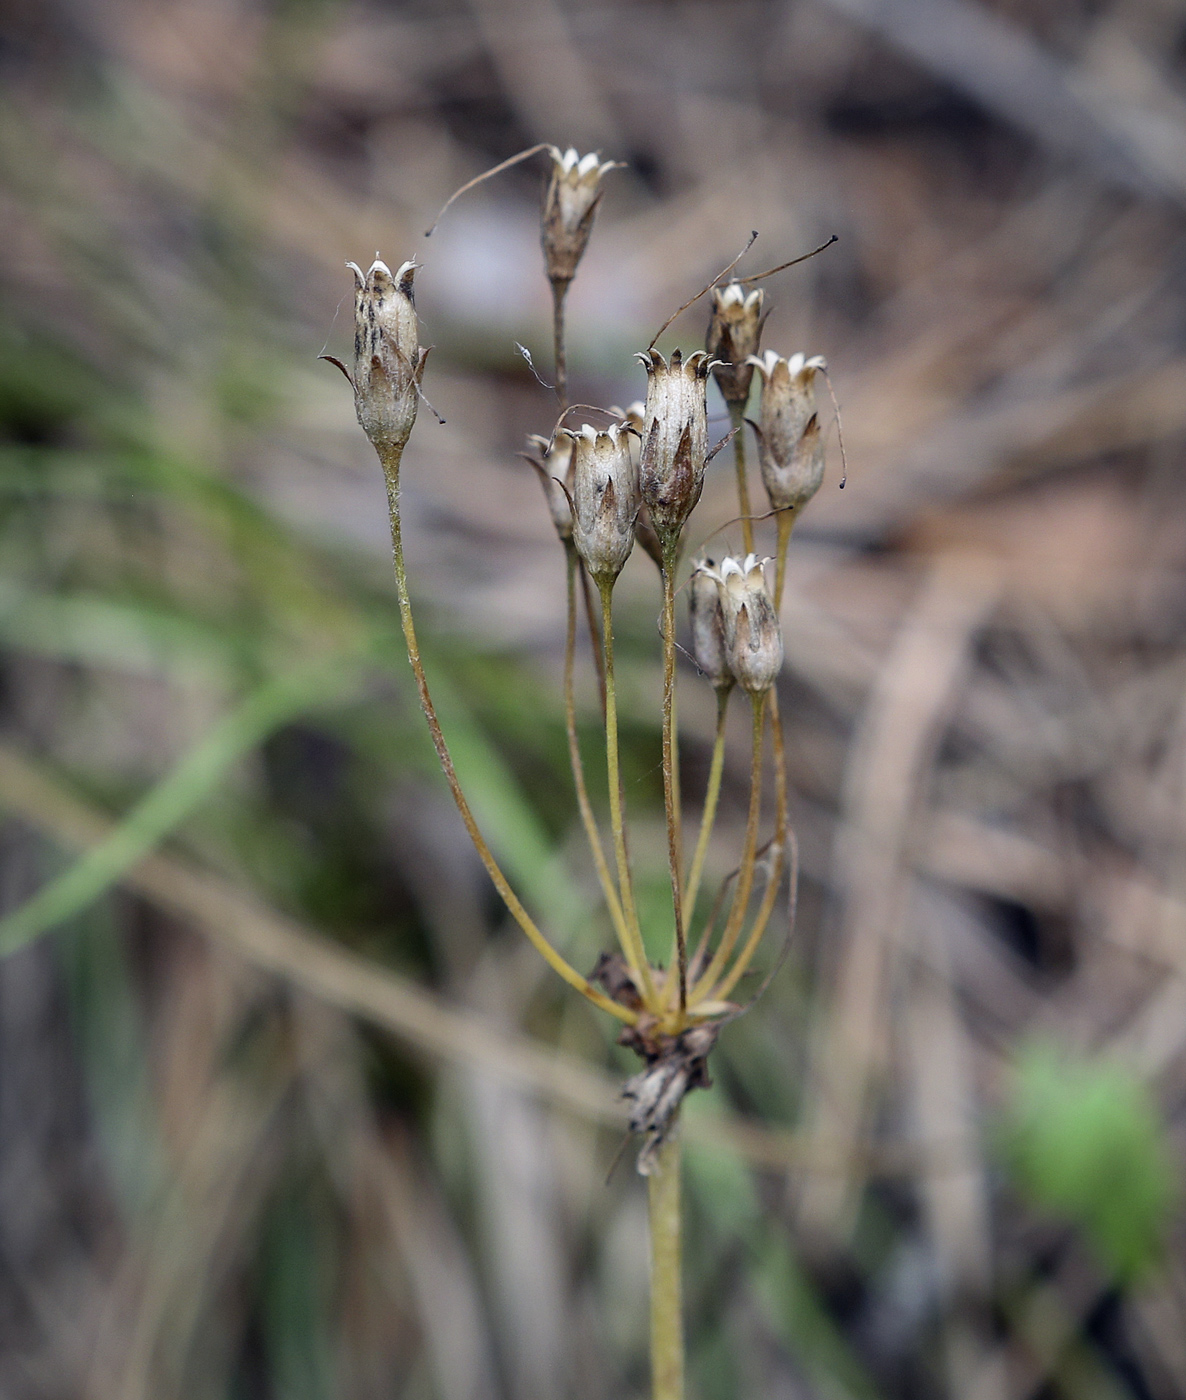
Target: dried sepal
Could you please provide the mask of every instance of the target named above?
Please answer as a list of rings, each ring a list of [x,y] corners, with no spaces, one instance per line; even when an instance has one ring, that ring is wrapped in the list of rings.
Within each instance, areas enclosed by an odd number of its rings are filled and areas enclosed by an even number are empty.
[[[635,400],[624,409],[615,405],[610,406],[609,412],[617,417],[625,427],[632,430],[641,437],[646,421],[646,406],[644,400]]]
[[[619,952],[602,952],[589,977],[590,981],[600,984],[608,995],[615,1001],[631,1010],[641,1012],[644,1008],[643,998],[636,979],[624,957]]]
[[[646,421],[646,406],[642,400],[635,400],[625,408],[612,404],[608,411],[618,419],[621,427],[630,434],[630,451],[637,462],[640,458],[643,429]],[[640,510],[635,526],[635,542],[655,563],[659,570],[663,568],[662,547],[644,504]]]

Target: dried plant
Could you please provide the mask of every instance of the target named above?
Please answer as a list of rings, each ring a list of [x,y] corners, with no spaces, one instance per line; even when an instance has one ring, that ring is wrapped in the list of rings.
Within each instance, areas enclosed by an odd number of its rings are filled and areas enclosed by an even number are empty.
[[[1001,1399],[1186,1396],[1182,1103],[1186,1100],[1186,806],[1183,278],[1181,8],[1152,0],[1083,4],[672,5],[605,6],[152,4],[88,7],[48,0],[6,14],[0,336],[0,808],[0,1395],[311,1400],[595,1400],[645,1389],[646,1189],[632,1169],[600,1182],[631,1110],[674,1098],[710,1067],[717,1086],[681,1107],[688,1387],[705,1400],[741,1394]],[[711,296],[733,343],[710,346],[709,409],[728,417],[744,319],[759,286],[768,344],[825,353],[842,373],[861,491],[821,490],[787,554],[782,674],[790,814],[802,846],[801,915],[783,973],[754,1012],[614,1101],[635,1063],[503,919],[432,762],[401,639],[374,461],[336,378],[308,361],[343,290],[342,260],[382,245],[394,269],[445,194],[477,169],[566,126],[634,165],[599,177],[606,194],[569,300],[573,398],[628,404],[645,382],[627,355],[706,279],[705,251],[756,225],[795,246],[818,226],[844,236],[772,309],[779,283],[741,275]],[[563,713],[564,558],[529,474],[505,459],[530,429],[557,529],[571,533],[572,447],[511,343],[547,346],[552,308],[517,280],[537,253],[539,190],[514,176],[415,272],[416,301],[438,341],[422,387],[451,422],[413,430],[402,520],[424,661],[466,795],[522,901],[567,961],[610,998],[625,962],[577,834]],[[691,577],[695,542],[726,516],[738,456],[759,516],[767,504],[757,470],[813,464],[742,430],[711,464],[674,585],[708,689],[676,652],[688,886],[702,796],[721,794],[690,918],[690,955],[718,881],[743,852],[750,709],[726,665],[721,554],[750,554],[743,522]],[[637,905],[653,959],[674,939],[662,821],[657,576],[637,549],[613,591],[617,698]],[[598,590],[577,556],[575,689],[580,739],[611,870],[599,707],[583,639]],[[710,769],[715,686],[731,686],[724,763]],[[642,402],[608,418],[574,411],[563,427],[646,426]],[[644,504],[634,539],[660,567],[663,548]],[[775,521],[753,521],[752,553],[778,556]],[[768,739],[760,840],[770,834],[774,788]],[[782,894],[756,965],[773,965]],[[757,367],[746,415],[764,432]]]
[[[789,867],[792,912],[796,875],[788,813],[785,751],[774,683],[783,663],[779,613],[791,525],[821,484],[825,459],[812,385],[823,358],[759,356],[763,292],[746,292],[739,281],[709,286],[713,307],[705,351],[662,353],[652,345],[638,356],[648,373],[646,401],[627,412],[604,409],[609,425],[568,428],[565,297],[586,248],[611,162],[547,146],[552,164],[540,222],[546,274],[553,290],[555,367],[561,414],[550,436],[534,435],[527,441],[566,560],[568,605],[564,679],[566,720],[572,774],[586,836],[617,944],[586,977],[561,955],[518,897],[479,828],[450,756],[418,647],[402,544],[400,485],[403,456],[413,428],[427,350],[420,348],[413,290],[414,260],[393,273],[378,258],[365,275],[357,264],[354,366],[334,361],[353,385],[358,420],[379,458],[386,479],[401,623],[423,710],[437,754],[470,838],[507,909],[548,964],[590,1002],[622,1024],[618,1042],[636,1051],[645,1066],[623,1086],[631,1130],[643,1139],[636,1166],[649,1181],[652,1376],[654,1400],[681,1400],[684,1368],[680,1260],[680,1106],[690,1090],[711,1087],[707,1061],[723,1026],[749,1008],[736,997],[768,930]],[[643,539],[659,568],[662,598],[662,767],[672,918],[667,930],[644,927],[636,896],[620,762],[612,594],[637,538]],[[688,580],[694,658],[719,701],[714,749],[692,862],[685,861],[676,710],[677,576],[709,461],[731,438],[736,444],[737,489],[746,557],[695,561]],[[704,918],[697,920],[697,905],[720,792],[728,704],[735,689],[749,701],[752,733],[748,812],[740,859]],[[577,732],[574,682],[579,585],[595,586],[601,613],[589,623],[602,692],[611,856],[589,796]],[[763,480],[777,529],[774,588],[755,546],[742,434],[754,365],[763,377],[760,437]],[[715,373],[733,418],[732,433],[710,450],[706,390]],[[774,829],[761,841],[765,737],[769,729],[773,751]],[[657,960],[647,948],[666,939],[668,956]]]

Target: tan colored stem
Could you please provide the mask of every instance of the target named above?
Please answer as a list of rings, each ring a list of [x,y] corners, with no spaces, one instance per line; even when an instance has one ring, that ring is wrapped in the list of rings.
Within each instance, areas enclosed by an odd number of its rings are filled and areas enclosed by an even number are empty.
[[[745,402],[730,402],[729,409],[731,424],[734,434],[733,443],[739,511],[742,528],[744,551],[747,555],[754,551],[754,536],[749,493],[745,443]]]
[[[620,944],[625,954],[630,942],[630,936],[612,875],[605,857],[596,818],[589,799],[577,730],[574,686],[575,640],[577,615],[576,580],[578,556],[570,544],[567,553],[567,625],[564,670],[565,717],[571,768],[581,817],[603,894]]]
[[[401,623],[421,705],[437,755],[459,812],[476,851],[506,907],[538,952],[561,977],[602,1009],[629,1024],[638,1018],[595,988],[554,949],[529,915],[507,880],[484,839],[462,790],[432,702],[419,652],[410,603],[403,554],[399,502],[399,474],[402,449],[389,448],[379,453],[387,486],[395,572]]]
[[[699,834],[687,885],[684,904],[690,919],[694,914],[706,855],[715,820],[721,785],[725,752],[725,735],[729,689],[721,686],[717,693],[718,710],[715,738]]]
[[[687,953],[682,894],[682,836],[678,796],[677,759],[675,728],[675,664],[676,660],[674,598],[675,550],[665,550],[662,573],[663,595],[662,627],[664,655],[662,763],[674,929],[674,957],[678,970],[679,1009],[682,1013],[687,1005]]]
[[[565,335],[565,308],[569,282],[560,280],[552,280],[554,349],[554,357],[555,387],[561,412],[568,408],[567,370]]]
[[[648,1008],[658,1009],[658,1003],[638,919],[626,846],[620,771],[612,622],[612,602],[613,580],[599,581],[602,604],[602,635],[606,685],[606,754],[611,823],[621,902],[628,939],[623,949],[628,964],[640,981],[643,999]]]
[[[700,938],[689,962],[690,976],[697,969],[703,969],[706,964],[707,949],[714,929],[727,895],[730,884],[734,881],[738,872],[734,870],[722,883],[714,899],[713,904],[701,933]],[[700,981],[697,977],[696,986],[700,985]]]
[[[590,635],[591,651],[598,682],[599,698],[602,720],[604,724],[606,705],[604,663],[596,606],[591,588],[589,575],[584,563],[578,556],[578,568],[587,623]]]
[[[753,727],[750,800],[743,853],[733,904],[719,945],[707,969],[693,991],[693,1002],[701,1001],[720,975],[739,937],[751,894],[756,860],[757,836],[761,802],[762,752],[766,695],[751,697],[753,705]]]
[[[681,1265],[681,1156],[678,1118],[670,1125],[666,1139],[658,1151],[655,1169],[648,1179],[648,1196],[651,1260],[651,1351],[653,1400],[684,1400],[684,1362]]]
[[[795,512],[791,510],[780,510],[777,515],[776,571],[774,601],[776,614],[780,612],[785,582],[785,570],[787,550],[795,520]]]
[[[786,859],[786,839],[788,808],[785,744],[776,689],[772,687],[768,701],[771,721],[776,799],[775,857],[764,894],[749,935],[733,967],[717,989],[710,994],[714,999],[725,1000],[748,968],[765,932],[776,901]],[[777,518],[778,539],[776,565],[775,604],[776,613],[780,608],[785,576],[785,557],[795,517],[793,511],[781,511]]]
[[[716,990],[709,993],[711,999],[725,1000],[748,968],[766,930],[777,898],[786,858],[787,790],[785,750],[776,693],[772,688],[769,700],[773,743],[776,796],[776,833],[774,839],[773,864],[762,900],[749,935],[733,967]]]

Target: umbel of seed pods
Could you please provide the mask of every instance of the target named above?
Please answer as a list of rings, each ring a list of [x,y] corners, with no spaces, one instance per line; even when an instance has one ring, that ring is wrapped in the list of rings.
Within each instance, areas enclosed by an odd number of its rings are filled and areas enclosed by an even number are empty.
[[[689,518],[700,497],[710,456],[706,393],[709,373],[715,373],[730,405],[746,402],[755,368],[762,374],[761,422],[753,425],[761,443],[763,480],[772,510],[779,513],[780,548],[785,550],[784,518],[791,519],[819,488],[822,459],[812,380],[824,361],[757,355],[762,294],[733,285],[714,289],[708,352],[662,354],[653,349],[639,356],[648,373],[647,402],[634,405],[607,429],[588,424],[529,441],[557,532],[602,594],[605,661],[612,673],[611,592],[636,540],[645,545],[669,584],[677,565]],[[721,716],[735,686],[749,697],[754,711],[755,763],[749,830],[732,909],[714,950],[706,927],[691,961],[665,969],[646,963],[638,930],[627,929],[620,953],[604,954],[593,975],[610,996],[639,1015],[620,1037],[647,1062],[623,1090],[632,1104],[631,1127],[646,1137],[638,1168],[648,1173],[685,1093],[708,1084],[707,1059],[722,1024],[741,1010],[730,997],[752,958],[770,915],[768,897],[743,938],[747,904],[754,884],[756,822],[759,806],[759,748],[771,692],[783,660],[782,638],[765,559],[750,551],[745,557],[698,561],[688,581],[692,650],[696,665],[718,692]],[[696,858],[682,888],[687,914],[692,916],[720,779],[718,747]],[[616,889],[626,926],[633,914],[624,852]],[[616,763],[610,762],[610,798],[615,836],[621,819]],[[607,718],[607,747],[617,748],[611,686]],[[736,360],[721,364],[709,353],[726,347]],[[767,851],[778,850],[781,873],[781,832]],[[767,873],[767,896],[779,877]],[[665,618],[665,642],[674,625]]]
[[[352,384],[358,420],[379,455],[387,488],[400,619],[419,698],[446,780],[475,849],[505,906],[539,954],[563,979],[623,1025],[621,1041],[637,1050],[645,1066],[624,1085],[631,1128],[644,1137],[637,1168],[648,1177],[653,1395],[656,1400],[683,1400],[678,1109],[688,1091],[709,1085],[707,1061],[722,1025],[745,1009],[733,999],[769,924],[790,848],[785,766],[775,681],[783,659],[778,613],[791,522],[817,488],[823,464],[812,382],[823,361],[760,355],[762,294],[737,281],[714,289],[707,350],[663,356],[651,346],[640,356],[647,371],[647,399],[599,426],[586,423],[528,441],[566,559],[568,596],[564,691],[567,737],[578,806],[618,947],[584,977],[548,940],[517,896],[483,837],[456,774],[420,658],[405,570],[399,514],[402,456],[415,422],[425,362],[413,298],[414,262],[405,262],[394,275],[378,257],[366,274],[352,263],[357,289],[353,363],[335,362]],[[666,965],[651,963],[644,943],[626,842],[613,665],[612,591],[636,541],[659,567],[663,599],[663,777],[672,897],[673,944]],[[717,731],[695,853],[684,869],[675,730],[676,580],[690,516],[699,501],[710,460],[706,391],[714,374],[732,418],[744,557],[697,561],[688,580],[694,657],[717,695]],[[610,162],[547,146],[552,168],[540,222],[546,272],[552,287],[557,393],[567,421],[564,321],[565,295],[584,253]],[[748,697],[753,715],[750,795],[742,855],[691,946],[689,939],[721,784],[727,709],[736,690]],[[608,859],[586,785],[576,721],[574,670],[578,586],[588,612],[603,706],[612,855]],[[759,436],[763,482],[778,523],[774,591],[754,547],[744,455],[744,412],[755,368],[763,376]],[[759,850],[764,736],[768,727],[774,752],[775,831]]]
[[[782,870],[786,803],[774,683],[783,660],[778,612],[788,525],[820,486],[823,452],[814,401],[814,378],[824,361],[759,353],[763,295],[736,282],[713,288],[707,350],[664,355],[652,347],[639,356],[647,372],[647,398],[604,427],[587,424],[529,440],[530,453],[569,562],[569,637],[565,676],[569,742],[579,805],[619,947],[586,979],[554,949],[518,899],[483,839],[456,777],[420,661],[403,563],[399,510],[399,468],[416,416],[427,351],[420,347],[413,289],[416,264],[407,261],[394,273],[377,258],[365,275],[357,264],[354,363],[335,362],[352,384],[358,420],[379,455],[387,482],[401,619],[425,715],[455,801],[486,869],[512,915],[552,967],[583,994],[624,1023],[623,1038],[646,1062],[624,1091],[632,1103],[631,1126],[648,1138],[638,1165],[649,1171],[685,1092],[708,1082],[707,1058],[722,1024],[741,1010],[732,998],[769,921]],[[774,590],[764,560],[749,548],[753,526],[745,520],[746,555],[694,564],[689,589],[693,656],[718,695],[720,723],[696,855],[685,873],[675,766],[674,695],[676,643],[675,580],[690,517],[702,494],[710,450],[706,394],[713,375],[739,429],[755,369],[763,382],[757,433],[763,484],[779,525]],[[653,966],[644,949],[625,837],[613,672],[612,590],[637,540],[660,566],[664,600],[664,774],[675,929],[669,963]],[[753,713],[753,767],[745,845],[719,935],[713,911],[690,954],[688,938],[719,790],[726,705],[735,688],[749,697]],[[605,705],[607,771],[613,856],[607,861],[584,781],[573,700],[574,579],[589,577],[601,598],[599,659]],[[562,299],[583,255],[610,162],[549,147],[552,165],[541,224],[546,272],[556,294],[557,351],[562,358]],[[762,737],[768,718],[776,735],[777,831],[758,862]],[[748,518],[743,456],[738,448],[741,513]],[[748,910],[759,877],[766,887],[747,930]]]

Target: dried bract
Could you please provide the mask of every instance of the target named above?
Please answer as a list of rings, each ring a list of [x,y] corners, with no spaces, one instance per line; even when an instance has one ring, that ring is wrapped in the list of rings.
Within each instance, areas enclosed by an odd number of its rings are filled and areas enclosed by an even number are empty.
[[[622,420],[624,426],[633,430],[641,436],[646,420],[646,404],[641,400],[635,400],[624,409],[612,405],[609,411]]]
[[[754,355],[749,362],[762,373],[763,383],[760,417],[760,465],[764,485],[773,509],[800,509],[820,489],[824,469],[824,447],[816,411],[814,381],[816,373],[826,371],[826,361],[818,356],[808,359],[800,352],[787,359],[769,350],[762,359]]]
[[[727,404],[745,403],[749,395],[753,372],[750,357],[756,356],[759,348],[764,294],[760,288],[746,294],[740,283],[734,281],[721,288],[712,288],[712,314],[706,337],[706,349],[709,356],[721,362],[713,370],[722,395]]]
[[[646,1067],[626,1081],[621,1094],[631,1105],[629,1124],[631,1131],[647,1137],[636,1164],[640,1175],[651,1175],[656,1168],[658,1151],[669,1132],[683,1098],[693,1089],[712,1087],[706,1061],[719,1035],[720,1023],[708,1023],[691,1027],[677,1036],[657,1038],[631,1028],[622,1033],[618,1042],[636,1050],[646,1061]]]
[[[707,419],[706,388],[711,362],[706,352],[696,351],[685,360],[680,350],[674,351],[669,362],[655,349],[638,355],[648,370],[648,388],[640,465],[642,494],[653,526],[666,552],[676,550],[683,525],[701,497],[707,456]]]
[[[728,689],[734,682],[726,651],[724,617],[717,580],[711,572],[713,561],[709,559],[694,571],[689,582],[689,608],[693,655],[697,666],[707,677],[715,688]]]
[[[573,147],[562,153],[557,147],[549,146],[552,168],[541,217],[541,240],[544,252],[547,277],[554,283],[566,285],[573,279],[589,238],[598,205],[602,196],[601,181],[605,174],[618,166],[618,162],[602,162],[598,153],[590,153],[580,157]]]
[[[586,424],[577,432],[562,431],[572,442],[573,543],[598,585],[615,581],[633,548],[635,524],[641,503],[638,468],[631,455],[627,433],[615,425],[601,432]]]
[[[644,1005],[637,982],[625,959],[617,952],[602,952],[589,976],[591,981],[599,984],[613,1000],[635,1011],[643,1011]]]
[[[573,520],[571,502],[573,486],[573,440],[565,434],[559,434],[551,442],[545,437],[533,434],[527,438],[530,451],[522,454],[537,472],[554,526],[562,542],[568,542],[573,536]]]
[[[730,670],[739,684],[751,695],[762,695],[770,688],[782,666],[783,650],[780,627],[775,609],[767,587],[764,568],[765,561],[750,553],[742,562],[730,557],[723,560],[719,570],[703,568],[703,572],[716,582],[723,614],[726,651]]]
[[[418,326],[413,297],[414,262],[403,262],[394,277],[385,263],[377,259],[365,275],[356,263],[348,263],[356,278],[354,370],[351,375],[358,421],[369,439],[380,453],[389,448],[401,449],[406,444],[416,417],[419,385],[428,351],[419,348]]]

